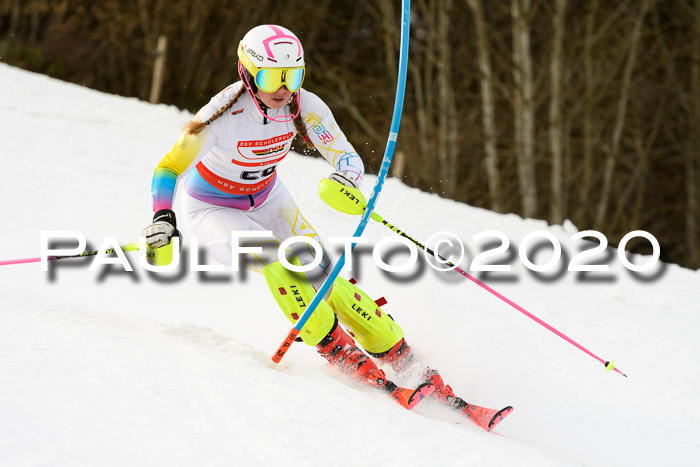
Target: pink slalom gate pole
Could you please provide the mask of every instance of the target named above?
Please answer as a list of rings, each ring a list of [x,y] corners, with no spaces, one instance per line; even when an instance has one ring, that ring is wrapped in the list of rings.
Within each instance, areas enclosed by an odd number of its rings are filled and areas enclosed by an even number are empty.
[[[21,264],[27,263],[40,262],[41,258],[39,257],[35,257],[37,258],[29,258],[9,260],[4,260],[0,261],[0,266],[6,265]],[[47,260],[54,260],[57,258],[53,257],[47,257]]]
[[[50,256],[46,257],[47,261],[61,260],[63,259],[80,258],[88,256],[94,256],[98,254],[100,250],[96,250],[92,251],[86,251],[80,254],[64,256]],[[41,262],[42,258],[40,257],[35,257],[33,258],[27,258],[7,260],[0,260],[0,266],[8,265],[32,263],[37,262]],[[135,251],[139,249],[138,243],[129,243],[120,248],[125,252],[130,251]],[[110,254],[115,252],[115,249],[110,248],[105,250],[105,254]]]
[[[627,375],[614,366],[614,361],[607,361],[599,357],[581,345],[541,319],[529,312],[521,306],[511,300],[447,260],[408,235],[385,220],[376,213],[373,213],[372,218],[377,221],[382,223],[393,231],[406,238],[435,257],[441,259],[446,264],[465,277],[525,315],[539,324],[605,365],[606,371],[612,370],[627,378]]]
[[[612,361],[606,361],[599,357],[577,342],[567,336],[536,316],[529,312],[521,306],[506,297],[494,289],[464,271],[458,267],[453,268],[465,277],[489,292],[544,327],[589,355],[605,365],[606,370],[612,370],[627,378],[627,375],[614,366]]]

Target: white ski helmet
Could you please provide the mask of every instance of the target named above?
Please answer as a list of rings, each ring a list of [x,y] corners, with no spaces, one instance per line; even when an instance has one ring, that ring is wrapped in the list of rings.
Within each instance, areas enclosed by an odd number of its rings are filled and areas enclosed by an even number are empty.
[[[305,66],[303,50],[301,43],[295,34],[286,28],[276,25],[260,25],[250,30],[239,43],[238,57],[245,68],[254,76],[255,68],[296,68]]]
[[[299,100],[299,93],[305,74],[305,65],[303,49],[298,37],[286,28],[276,25],[260,25],[250,30],[240,41],[237,54],[239,59],[238,70],[241,80],[260,111],[266,118],[278,122],[283,122],[292,120],[298,116],[300,109],[299,104],[294,115],[271,117],[261,108],[256,95],[258,90],[269,93],[275,93],[283,84],[293,94],[289,102],[295,99]]]

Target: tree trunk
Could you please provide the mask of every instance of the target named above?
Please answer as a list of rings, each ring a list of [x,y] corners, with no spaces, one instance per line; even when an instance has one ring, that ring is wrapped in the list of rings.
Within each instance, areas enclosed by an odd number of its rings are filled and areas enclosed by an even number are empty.
[[[33,0],[31,4],[30,29],[28,41],[31,44],[36,44],[38,37],[39,33],[40,11],[40,6],[38,0]]]
[[[391,0],[380,0],[379,7],[381,15],[381,23],[384,31],[383,36],[384,40],[385,58],[388,86],[391,90],[396,87],[397,66],[396,59],[396,53],[397,47],[395,43],[396,19],[393,6]]]
[[[451,71],[452,67],[450,44],[449,40],[450,34],[450,25],[449,16],[452,5],[452,0],[442,0],[434,10],[436,15],[436,29],[438,33],[437,42],[437,59],[436,69],[438,78],[439,100],[438,110],[439,132],[439,145],[442,155],[440,173],[440,182],[445,196],[451,198],[455,196],[456,192],[458,172],[457,155],[458,155],[457,142],[456,108]]]
[[[418,133],[418,140],[420,147],[420,151],[419,156],[422,162],[433,157],[430,153],[430,140],[427,117],[427,106],[424,91],[424,86],[421,74],[421,69],[420,64],[409,60],[409,71],[413,78],[413,82],[416,122]],[[419,171],[416,175],[418,181],[427,181],[423,171]],[[425,163],[417,164],[420,167],[425,165]]]
[[[517,170],[521,196],[522,216],[527,217],[535,217],[537,213],[537,199],[534,146],[534,130],[535,104],[533,98],[533,80],[532,59],[530,45],[529,19],[531,0],[511,0],[512,27],[513,31],[514,91],[514,109],[515,149],[517,156]]]
[[[10,22],[8,31],[7,36],[9,40],[14,42],[16,40],[15,37],[17,31],[17,27],[19,23],[19,19],[21,11],[21,0],[13,0],[11,12],[10,17]]]
[[[692,126],[691,130],[692,136],[692,145],[691,150],[686,159],[687,175],[686,238],[691,267],[700,267],[700,237],[698,231],[698,219],[700,208],[700,193],[698,185],[700,184],[700,0],[696,0],[694,7],[694,34],[691,65]]]
[[[565,14],[567,0],[556,0],[553,22],[553,48],[550,66],[551,94],[549,112],[549,141],[552,160],[550,212],[550,221],[554,224],[561,224],[566,214],[566,209],[563,182],[563,138],[562,105],[561,99],[562,89],[563,45]]]
[[[482,108],[482,119],[484,134],[485,165],[488,181],[491,209],[497,212],[503,212],[504,208],[500,192],[500,172],[498,166],[498,157],[496,141],[495,107],[492,84],[493,76],[488,39],[486,32],[486,26],[483,11],[482,0],[466,0],[473,13],[476,32],[477,53],[479,65]]]
[[[153,104],[159,103],[162,89],[167,52],[167,37],[164,35],[159,36],[154,56],[154,71],[151,86],[149,102]]]
[[[423,81],[422,93],[424,98],[425,126],[426,133],[425,134],[427,145],[426,150],[431,152],[424,153],[425,158],[436,159],[439,157],[439,149],[435,144],[435,139],[436,130],[435,126],[434,95],[433,69],[435,61],[434,53],[435,43],[435,34],[434,25],[432,21],[432,15],[428,5],[422,0],[418,0],[418,4],[422,6],[423,16],[426,20],[428,28],[426,38],[426,43],[422,59],[422,83]],[[432,179],[431,184],[435,182]]]
[[[585,20],[585,33],[583,57],[585,88],[583,118],[583,173],[581,183],[581,190],[575,217],[575,221],[580,224],[585,224],[587,217],[585,209],[588,204],[588,198],[592,184],[593,164],[593,110],[594,106],[593,85],[594,78],[593,65],[593,48],[595,29],[595,18],[599,0],[590,0]]]
[[[632,74],[636,62],[638,45],[641,35],[641,30],[644,18],[651,4],[651,0],[642,0],[642,4],[638,15],[635,21],[630,39],[628,55],[624,70],[616,119],[612,139],[611,149],[605,164],[602,192],[598,207],[595,225],[598,230],[603,228],[608,209],[609,209],[612,186],[612,181],[620,150],[620,143],[625,124],[627,107],[629,96]]]
[[[392,162],[390,174],[391,176],[399,178],[401,180],[403,179],[405,170],[405,164],[406,156],[405,152],[398,150],[395,154]]]
[[[435,93],[440,91],[440,76],[435,83],[434,76],[438,67],[438,60],[436,56],[438,35],[436,28],[435,12],[436,4],[435,0],[417,0],[414,18],[417,24],[413,31],[417,38],[415,42],[411,47],[411,57],[408,64],[415,102],[415,115],[418,132],[417,140],[420,146],[419,159],[411,159],[411,166],[419,168],[412,175],[431,191],[437,191],[434,184],[437,183],[440,189],[444,189],[442,183],[438,179],[442,178],[443,162],[444,153],[440,142],[439,119],[436,115],[436,105]],[[433,169],[437,164],[437,170]]]

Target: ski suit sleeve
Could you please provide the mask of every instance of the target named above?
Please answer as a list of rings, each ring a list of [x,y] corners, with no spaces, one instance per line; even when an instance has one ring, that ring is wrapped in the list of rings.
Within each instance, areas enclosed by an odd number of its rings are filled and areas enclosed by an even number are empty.
[[[301,112],[307,131],[310,140],[323,157],[338,171],[343,172],[349,176],[360,186],[364,175],[364,165],[362,160],[337,124],[328,106],[316,95],[304,90],[301,97]]]
[[[151,198],[153,211],[156,212],[162,209],[172,209],[172,203],[178,179],[192,166],[204,143],[207,137],[207,130],[203,130],[199,135],[191,135],[183,132],[172,148],[160,162],[157,166],[154,172],[151,185]]]
[[[171,209],[177,183],[196,163],[221,136],[226,127],[222,118],[214,121],[198,135],[193,135],[183,132],[172,148],[160,162],[155,169],[151,184],[151,198],[153,211],[156,212],[162,209]],[[228,103],[240,87],[235,84],[226,88],[211,99],[197,114],[200,121],[205,122],[221,108]]]

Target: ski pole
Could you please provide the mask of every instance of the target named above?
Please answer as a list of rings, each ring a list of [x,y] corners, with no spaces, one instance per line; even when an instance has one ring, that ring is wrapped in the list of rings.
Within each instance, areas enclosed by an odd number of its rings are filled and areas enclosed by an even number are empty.
[[[398,228],[388,222],[376,212],[371,212],[371,218],[387,227],[396,233],[407,239],[433,256],[440,259],[447,265],[465,277],[555,334],[605,365],[606,372],[612,370],[626,377],[627,375],[614,366],[614,361],[607,361],[599,357],[577,342],[495,290],[436,253]],[[335,209],[348,214],[354,215],[361,214],[365,208],[364,197],[359,189],[345,187],[337,182],[327,179],[321,181],[319,187],[319,195],[325,202]]]
[[[377,199],[381,191],[391,163],[398,134],[403,107],[407,74],[410,22],[410,0],[402,0],[401,33],[398,78],[393,112],[389,135],[384,155],[373,191],[368,203],[364,203],[367,211],[363,210],[362,217],[352,237],[359,237],[365,229]],[[345,263],[345,252],[340,258],[303,313],[272,357],[273,363],[279,363],[299,335],[305,324],[316,309],[318,305],[332,285]]]
[[[100,250],[96,250],[92,251],[86,251],[76,255],[58,256],[49,256],[45,259],[50,260],[58,260],[78,258],[97,255]],[[41,261],[41,257],[37,257],[33,258],[28,258],[9,260],[4,260],[0,261],[0,266],[6,265],[30,263]],[[140,248],[138,243],[129,243],[122,247],[121,246],[122,251],[136,251]],[[107,254],[114,253],[115,249],[111,248],[104,251]]]

